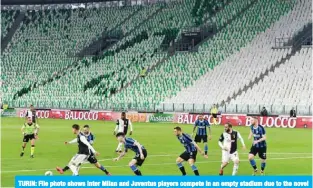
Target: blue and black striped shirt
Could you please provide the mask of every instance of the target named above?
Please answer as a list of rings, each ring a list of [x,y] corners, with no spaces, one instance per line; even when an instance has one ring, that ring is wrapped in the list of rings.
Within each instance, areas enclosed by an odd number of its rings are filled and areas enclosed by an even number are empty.
[[[95,137],[91,132],[87,135],[85,135],[88,142],[92,145],[94,143]]]
[[[125,151],[127,151],[129,149],[133,151],[137,154],[141,153],[139,151],[138,145],[137,147],[135,144],[136,140],[135,140],[131,138],[125,138]],[[142,150],[145,149],[143,145],[141,145],[141,148]]]
[[[207,126],[209,129],[210,125],[209,122],[206,120],[201,120],[203,121],[197,120],[196,121],[194,126],[197,127],[197,135],[204,136],[208,135],[207,134]]]
[[[182,135],[178,136],[177,137],[181,144],[183,144],[186,150],[186,152],[190,153],[191,152],[197,151],[197,150],[194,144],[193,145],[193,141],[189,135],[182,133]]]
[[[252,126],[251,124],[250,128],[253,134],[254,141],[256,141],[262,138],[263,138],[263,137],[266,133],[266,132],[263,126],[262,125],[258,125],[257,128],[254,128],[253,124]],[[266,143],[266,141],[261,141],[263,142],[260,142],[254,145],[254,147],[258,148],[262,148],[267,146]]]

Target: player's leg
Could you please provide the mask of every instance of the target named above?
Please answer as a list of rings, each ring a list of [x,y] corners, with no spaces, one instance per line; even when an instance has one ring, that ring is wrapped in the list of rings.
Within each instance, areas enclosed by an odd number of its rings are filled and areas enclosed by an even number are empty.
[[[90,164],[94,164],[95,166],[96,167],[102,171],[107,175],[111,175],[110,174],[103,165],[102,165],[97,161],[96,157],[92,154],[92,156],[91,154],[87,160]]]
[[[35,137],[32,137],[31,142],[31,158],[34,158],[35,146]]]
[[[224,150],[222,152],[222,162],[219,174],[220,175],[222,176],[223,174],[223,170],[229,163],[229,152],[228,152]]]
[[[23,137],[22,150],[20,154],[21,158],[24,154],[24,151],[26,147],[27,143],[29,140],[28,136],[26,135]]]
[[[240,162],[238,153],[236,150],[236,152],[230,155],[230,159],[232,160],[234,164],[233,169],[232,176],[235,176],[237,174],[239,166],[239,162]]]
[[[264,148],[260,148],[259,156],[261,160],[261,175],[264,175],[264,171],[266,166],[266,160],[267,156],[266,155],[266,150],[267,150],[265,146]]]
[[[87,160],[89,156],[84,154],[77,154],[76,157],[73,158],[70,163],[69,167],[73,173],[73,176],[77,176],[80,174],[78,174],[81,163],[82,164],[87,161]]]
[[[135,175],[140,176],[142,175],[141,171],[137,168],[137,160],[135,158],[138,158],[136,157],[133,159],[129,162],[129,166],[134,173]]]
[[[204,147],[205,156],[206,155],[208,155],[208,145],[207,141],[208,137],[207,135],[204,135],[202,139],[203,139]]]
[[[252,146],[249,153],[248,157],[250,164],[254,170],[253,176],[254,175],[257,173],[257,168],[256,163],[254,159],[255,155],[258,153],[257,149],[253,146]]]
[[[189,157],[187,152],[182,153],[176,160],[176,163],[183,176],[187,175],[186,174],[185,168],[184,167],[182,163],[185,161],[188,161]]]
[[[196,176],[199,176],[199,172],[196,166],[195,165],[195,158],[194,160],[195,156],[192,156],[191,158],[191,155],[188,161],[189,164],[193,171]]]

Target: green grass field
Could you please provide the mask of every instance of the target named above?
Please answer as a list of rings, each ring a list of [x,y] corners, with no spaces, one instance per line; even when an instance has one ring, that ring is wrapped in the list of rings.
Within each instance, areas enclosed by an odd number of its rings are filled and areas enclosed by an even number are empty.
[[[83,121],[40,119],[39,123],[41,127],[39,137],[36,144],[35,158],[30,159],[30,145],[27,146],[24,157],[19,157],[21,149],[22,137],[20,130],[22,124],[24,120],[19,118],[2,118],[1,135],[1,160],[2,164],[1,173],[2,182],[1,187],[10,187],[14,186],[14,177],[17,175],[42,175],[48,170],[52,170],[54,175],[58,175],[54,168],[57,166],[65,166],[73,156],[77,150],[77,145],[64,145],[64,141],[71,140],[76,137],[72,134],[71,127],[72,123],[77,123],[81,125],[89,124],[96,137],[96,141],[94,145],[95,149],[101,153],[98,159],[113,175],[134,175],[127,165],[130,159],[134,157],[134,153],[130,151],[123,159],[117,162],[111,160],[118,155],[114,152],[117,145],[117,141],[113,135],[113,131],[115,127],[114,122],[92,121]],[[312,130],[308,129],[289,129],[267,128],[268,158],[266,175],[312,175]],[[176,158],[183,152],[184,148],[173,134],[173,128],[177,124],[153,123],[134,123],[134,133],[132,137],[137,140],[147,148],[148,152],[148,157],[141,169],[143,175],[181,175],[175,163]],[[198,154],[197,165],[201,175],[217,175],[219,170],[221,158],[221,152],[218,146],[218,139],[223,130],[222,126],[212,127],[213,136],[211,141],[209,141],[209,159],[205,159]],[[247,158],[251,141],[247,140],[249,128],[245,127],[234,127],[241,132],[247,146],[247,151],[239,150],[241,160],[238,175],[252,175],[252,170]],[[103,173],[89,164],[84,164],[80,171],[80,175],[100,175]],[[184,131],[190,134],[192,131],[192,125],[181,125]],[[232,164],[225,169],[225,175],[231,174],[232,168]],[[188,175],[193,175],[190,167],[186,165],[186,170]],[[257,165],[260,166],[259,159]],[[202,143],[199,147],[203,148]],[[71,175],[70,171],[66,174]]]

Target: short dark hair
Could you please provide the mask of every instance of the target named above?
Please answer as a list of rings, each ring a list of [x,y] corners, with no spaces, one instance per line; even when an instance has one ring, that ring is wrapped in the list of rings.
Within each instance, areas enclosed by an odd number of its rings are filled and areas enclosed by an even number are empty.
[[[178,126],[174,128],[175,130],[180,131],[182,130],[181,127]]]
[[[89,128],[89,125],[84,125],[84,128]]]
[[[81,127],[77,124],[73,124],[72,127],[73,128],[76,130],[79,130],[80,128]]]
[[[126,115],[126,112],[122,112],[121,115]]]
[[[116,137],[123,136],[124,138],[125,134],[121,132],[119,133],[118,134],[117,132]]]
[[[231,127],[232,129],[232,123],[231,125],[228,121],[228,123],[226,123],[230,129]]]

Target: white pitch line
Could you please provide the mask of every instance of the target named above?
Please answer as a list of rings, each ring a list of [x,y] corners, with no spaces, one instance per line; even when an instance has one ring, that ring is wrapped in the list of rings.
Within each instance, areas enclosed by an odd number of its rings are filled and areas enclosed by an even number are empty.
[[[41,171],[56,170],[54,169],[36,169],[32,170],[19,170],[5,171],[1,171],[0,175],[1,174],[6,173],[25,172],[32,172]],[[308,157],[297,157],[279,158],[272,158],[266,160],[282,160],[299,159],[312,159],[312,156]],[[151,166],[168,165],[175,165],[175,162],[171,163],[164,163],[146,164],[143,165],[147,166]],[[197,164],[208,163],[219,163],[222,161],[218,160],[220,161],[203,161],[197,162]],[[113,168],[128,167],[128,165],[121,165],[117,166],[106,166],[104,167]],[[95,169],[95,167],[80,167],[83,169]],[[104,160],[100,160],[98,161],[102,161]]]

